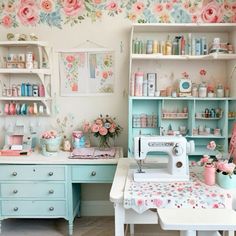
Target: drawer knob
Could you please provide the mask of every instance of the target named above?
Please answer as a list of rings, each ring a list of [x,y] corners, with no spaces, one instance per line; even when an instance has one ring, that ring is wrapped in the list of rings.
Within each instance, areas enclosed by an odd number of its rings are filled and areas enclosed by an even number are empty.
[[[12,174],[13,176],[17,176],[17,172],[13,172]]]
[[[13,193],[16,194],[18,193],[18,190],[14,189],[16,190],[13,190]]]
[[[53,194],[54,192],[54,190],[52,188],[50,191],[49,189],[49,194]]]
[[[49,210],[50,211],[54,211],[54,207],[50,207]]]
[[[53,172],[49,172],[49,176],[53,176]]]
[[[14,209],[14,211],[18,211],[18,207],[14,207],[13,211]]]
[[[92,171],[91,174],[91,176],[96,176],[96,171]]]

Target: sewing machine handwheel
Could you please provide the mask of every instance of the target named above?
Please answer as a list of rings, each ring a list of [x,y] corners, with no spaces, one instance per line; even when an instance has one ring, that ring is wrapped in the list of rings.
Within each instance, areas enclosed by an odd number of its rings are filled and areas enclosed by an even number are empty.
[[[176,167],[179,168],[181,168],[183,165],[184,164],[180,161],[176,163]]]

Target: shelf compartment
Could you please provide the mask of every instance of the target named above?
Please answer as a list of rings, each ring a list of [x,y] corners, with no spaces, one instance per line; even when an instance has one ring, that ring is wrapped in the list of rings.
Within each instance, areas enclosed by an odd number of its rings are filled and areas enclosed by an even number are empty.
[[[215,24],[207,23],[184,23],[186,24],[180,23],[145,23],[141,24],[135,23],[137,24],[133,24],[133,31],[136,32],[167,32],[165,33],[172,32],[183,32],[188,33],[186,32],[195,33],[193,32],[200,33],[204,32],[211,33],[218,33],[220,32],[229,33],[236,29],[236,24],[234,23],[213,23]]]
[[[49,69],[29,69],[25,68],[21,69],[13,68],[14,69],[6,68],[0,68],[0,73],[3,74],[40,74],[51,75],[51,70]]]
[[[235,60],[236,58],[236,54],[227,54],[211,53],[213,54],[195,56],[189,55],[171,55],[153,54],[132,54],[131,57],[134,60]]]
[[[180,113],[166,112],[167,113],[162,113],[162,119],[165,120],[173,120],[184,119],[188,119],[188,113]]]
[[[191,138],[195,139],[193,138],[202,139],[207,139],[205,138],[210,139],[223,139],[226,137],[224,136],[209,135],[194,135],[188,136],[187,134],[186,138]]]
[[[41,101],[52,100],[52,97],[0,97],[0,100],[5,101]]]
[[[43,41],[1,41],[0,44],[0,46],[12,46],[10,47],[14,46],[17,47],[22,46],[26,47],[30,45],[31,47],[31,45],[34,46],[39,46],[44,47],[48,46],[48,43]]]

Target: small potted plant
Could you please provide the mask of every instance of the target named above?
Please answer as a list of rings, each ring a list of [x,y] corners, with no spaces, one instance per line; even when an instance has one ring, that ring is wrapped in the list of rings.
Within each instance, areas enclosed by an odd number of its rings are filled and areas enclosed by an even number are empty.
[[[236,188],[236,165],[233,163],[231,158],[224,158],[222,154],[222,146],[220,145],[216,145],[215,141],[212,141],[208,143],[207,148],[210,150],[219,152],[215,155],[215,157],[211,159],[209,156],[205,155],[204,156],[199,162],[204,163],[205,167],[210,166],[215,169],[216,176],[216,180],[217,184],[223,188],[227,189]]]
[[[57,134],[58,133],[54,130],[48,130],[50,131],[46,131],[43,133],[40,141],[42,154],[46,156],[54,156],[59,151],[61,143],[61,136]]]

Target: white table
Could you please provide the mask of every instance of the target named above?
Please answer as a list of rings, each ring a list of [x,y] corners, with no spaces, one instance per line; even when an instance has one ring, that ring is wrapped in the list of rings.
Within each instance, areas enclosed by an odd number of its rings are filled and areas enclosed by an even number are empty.
[[[157,224],[160,220],[157,213],[151,210],[144,210],[141,215],[132,209],[126,209],[124,206],[124,193],[129,170],[131,165],[135,165],[135,160],[126,158],[121,158],[119,161],[114,179],[110,193],[110,200],[114,203],[115,213],[115,236],[124,236],[124,224]],[[188,213],[183,212],[184,208],[178,209],[170,209],[173,210],[173,215],[177,215],[182,214],[187,221],[194,211],[194,215],[197,211],[200,215],[202,210],[196,209],[187,209]],[[166,229],[171,230],[171,228],[168,224],[168,220],[165,221],[166,217],[168,217],[168,213],[169,209],[162,208],[160,212],[163,218],[160,225]],[[176,230],[181,230],[181,235],[185,235],[190,236],[196,235],[196,231],[188,230],[188,228],[185,224],[185,227],[179,228]],[[224,219],[228,219],[229,213],[227,209],[218,209],[222,211],[220,212],[218,210],[217,215],[219,212],[223,220]],[[197,235],[206,235],[210,236],[217,235],[217,231],[209,231],[205,232],[201,230]],[[236,191],[230,191],[233,196],[233,204],[232,208],[236,210]],[[228,226],[230,225],[226,222],[224,226],[221,223],[222,229],[235,230],[236,226],[234,228]],[[215,217],[217,209],[211,209],[207,209],[208,214]],[[204,222],[205,226],[209,224],[208,230],[212,230],[213,225],[211,225],[212,220],[210,217],[208,222]],[[233,236],[233,230],[227,233]],[[220,223],[220,220],[216,218],[216,222]],[[198,224],[201,224],[200,220],[200,216]],[[148,162],[154,161],[156,159],[153,159]],[[216,227],[215,230],[219,230]],[[224,223],[222,219],[223,224]],[[232,221],[229,222],[232,223]],[[204,227],[201,228],[204,229]]]

